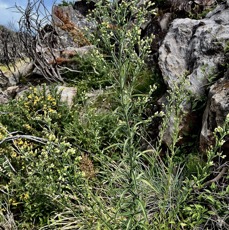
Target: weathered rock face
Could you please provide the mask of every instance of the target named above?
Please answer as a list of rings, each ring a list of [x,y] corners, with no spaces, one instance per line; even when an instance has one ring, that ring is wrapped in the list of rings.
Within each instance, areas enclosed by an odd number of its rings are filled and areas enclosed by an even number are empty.
[[[6,88],[13,86],[16,86],[19,82],[20,77],[23,76],[25,77],[26,76],[32,73],[34,68],[34,64],[31,62],[32,63],[27,63],[23,61],[16,63],[15,62],[14,70],[9,70],[5,72],[1,71],[0,72],[0,88],[3,92]]]
[[[77,89],[74,87],[69,87],[61,86],[57,86],[57,93],[60,94],[60,99],[62,102],[66,102],[69,107],[72,107],[74,100],[73,102],[75,95],[76,97]]]
[[[40,54],[45,60],[49,64],[56,64],[60,65],[65,64],[70,64],[71,68],[71,57],[77,54],[81,55],[87,52],[93,48],[93,47],[84,35],[87,29],[91,29],[94,25],[85,18],[80,12],[76,10],[70,5],[68,6],[54,6],[52,14],[52,25],[46,25],[46,27],[42,29],[39,41],[43,41],[41,43],[36,45],[36,52]],[[50,53],[50,47],[52,48]]]
[[[4,91],[0,90],[0,104],[5,104],[9,101],[10,97],[8,97],[8,96]]]
[[[8,79],[3,72],[0,72],[0,89],[5,88],[7,85],[9,81]]]
[[[142,37],[151,35],[153,33],[154,37],[151,48],[151,55],[150,59],[157,65],[158,50],[165,36],[172,21],[177,18],[188,18],[191,16],[195,18],[199,17],[207,11],[214,7],[220,1],[210,0],[165,0],[163,1],[152,1],[156,7],[156,14],[150,14],[145,23],[144,24],[145,26],[141,28],[142,32],[141,35]]]
[[[12,86],[8,87],[6,90],[2,91],[0,88],[0,104],[5,104],[9,102],[9,100],[10,100],[15,97],[19,90],[19,86]]]
[[[93,45],[89,45],[91,46],[75,47],[67,47],[64,49],[52,49],[52,52],[48,52],[51,50],[48,48],[43,48],[37,47],[37,52],[41,53],[46,62],[51,65],[52,64],[64,65],[67,64],[71,69],[71,58],[76,55],[82,56],[86,54],[95,48]],[[36,72],[38,73],[37,70]],[[41,74],[40,72],[39,74]]]
[[[215,128],[220,127],[218,126],[222,127],[225,121],[226,117],[229,113],[229,80],[228,76],[224,78],[219,80],[216,83],[210,87],[210,92],[209,92],[207,105],[203,116],[202,128],[200,138],[200,147],[202,151],[206,151],[206,150],[209,146],[214,144],[214,138],[213,133]],[[226,136],[226,141],[223,146],[224,154],[225,152],[228,156],[229,154],[229,135],[227,138]]]
[[[81,14],[70,5],[64,7],[54,6],[52,15],[53,23],[55,29],[57,33],[63,47],[79,47],[91,45],[84,35],[84,32],[88,29],[93,27],[93,24],[90,22]]]
[[[192,100],[197,99],[205,95],[206,89],[210,78],[215,76],[219,71],[219,67],[224,64],[225,60],[224,55],[226,46],[229,39],[229,1],[218,7],[207,15],[205,19],[199,20],[187,19],[189,18],[181,19],[175,19],[172,23],[170,28],[159,50],[159,64],[164,80],[170,90],[176,90],[177,85],[181,82],[182,76],[186,79],[187,83],[186,88],[190,91]],[[191,109],[190,104],[186,98],[184,98],[183,108],[187,118],[191,115]],[[170,127],[165,135],[166,137],[164,140],[168,146],[171,141],[172,132],[173,128]],[[185,124],[181,124],[181,128],[187,125]],[[224,103],[228,103],[227,99]],[[186,118],[184,121],[188,123]],[[222,108],[226,109],[224,105]]]
[[[201,20],[185,19],[178,19],[174,20],[168,32],[162,45],[159,50],[159,65],[163,75],[164,80],[170,89],[173,89],[173,81],[179,81],[180,77],[186,75],[186,77],[190,82],[190,86],[188,86],[194,96],[202,96],[205,90],[205,86],[208,82],[208,77],[211,77],[219,71],[218,66],[224,63],[224,49],[229,38],[229,8],[217,12],[216,10],[205,19]]]

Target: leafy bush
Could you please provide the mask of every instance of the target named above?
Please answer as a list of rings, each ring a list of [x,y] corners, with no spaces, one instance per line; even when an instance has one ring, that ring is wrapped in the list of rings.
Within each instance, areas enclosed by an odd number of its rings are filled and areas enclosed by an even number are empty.
[[[87,155],[92,153],[87,162],[94,157],[101,153],[101,150],[112,142],[112,132],[118,119],[111,113],[101,114],[95,113],[95,109],[83,107],[84,111],[81,111],[80,105],[76,103],[70,110],[67,105],[60,101],[60,97],[55,90],[44,85],[41,89],[40,87],[31,88],[23,97],[13,101],[6,105],[1,105],[2,115],[0,119],[1,125],[1,130],[0,134],[1,140],[0,152],[1,170],[1,188],[3,192],[0,198],[2,202],[6,202],[9,206],[11,211],[15,216],[15,220],[21,223],[46,224],[54,211],[57,212],[62,207],[58,200],[65,195],[74,177],[80,185],[80,178],[87,174],[87,168],[83,167],[83,160],[87,159]],[[33,228],[29,224],[28,229]],[[82,117],[82,112],[86,112]]]

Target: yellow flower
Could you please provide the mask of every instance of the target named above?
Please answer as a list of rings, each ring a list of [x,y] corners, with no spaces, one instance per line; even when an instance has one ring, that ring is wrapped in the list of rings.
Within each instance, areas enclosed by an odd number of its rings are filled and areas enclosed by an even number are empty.
[[[20,195],[20,199],[25,200],[27,200],[29,197],[29,195],[27,191],[25,194]]]
[[[12,158],[16,158],[17,156],[16,152],[13,152],[11,155]]]
[[[48,141],[54,141],[56,138],[54,134],[50,134],[48,139],[50,140]]]
[[[17,145],[18,144],[19,145],[23,145],[24,141],[23,143],[22,139],[18,139]]]
[[[51,113],[56,114],[57,112],[57,111],[51,108],[48,108],[48,112]]]
[[[10,200],[9,198],[9,203],[10,203],[14,206],[16,206],[20,203],[16,202],[17,201],[11,198]]]
[[[47,99],[48,101],[52,101],[53,99],[53,97],[49,94],[47,97]]]
[[[27,193],[24,194],[24,198],[26,201],[29,197],[29,194]]]
[[[30,125],[29,124],[25,124],[22,126],[28,130],[32,129]]]

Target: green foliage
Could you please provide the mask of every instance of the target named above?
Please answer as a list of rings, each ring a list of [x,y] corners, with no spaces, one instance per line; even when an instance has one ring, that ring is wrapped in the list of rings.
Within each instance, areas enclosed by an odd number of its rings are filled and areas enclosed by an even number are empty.
[[[104,147],[114,141],[112,135],[118,119],[111,113],[96,113],[94,108],[90,106],[84,106],[82,111],[80,104],[76,104],[70,110],[61,100],[55,89],[44,85],[43,87],[38,87],[32,88],[21,98],[6,105],[1,105],[2,116],[0,117],[1,127],[0,138],[2,141],[0,148],[0,156],[1,168],[0,172],[2,193],[0,197],[1,201],[8,204],[12,213],[14,213],[16,219],[22,227],[24,222],[42,225],[47,223],[52,213],[57,212],[62,207],[58,201],[60,197],[64,197],[73,181],[80,185],[80,178],[84,177],[86,169],[82,169],[80,165],[82,165],[81,159],[84,158],[84,153],[93,153],[92,157],[96,157]],[[31,229],[32,225],[25,227]]]
[[[140,39],[140,27],[153,5],[137,6],[138,0],[111,3],[107,1],[100,1],[96,3],[98,7],[91,14],[91,20],[99,21],[97,33],[90,33],[90,40],[98,47],[83,57],[73,57],[78,69],[65,75],[67,82],[77,87],[77,95],[71,108],[61,101],[55,87],[43,85],[39,87],[31,87],[24,96],[5,105],[0,105],[0,226],[10,229],[144,229],[225,229],[228,225],[228,174],[223,182],[211,180],[222,170],[225,156],[221,153],[221,148],[229,133],[229,117],[227,116],[224,126],[215,128],[215,145],[208,149],[204,158],[195,144],[191,142],[192,149],[180,144],[181,139],[179,128],[184,114],[182,107],[183,100],[191,101],[185,77],[181,75],[179,84],[174,85],[175,90],[168,91],[167,104],[161,112],[157,112],[147,119],[143,115],[149,103],[154,103],[154,98],[162,88],[159,76],[151,71],[144,62],[147,58],[152,38]],[[161,118],[161,123],[157,140],[153,143],[148,141],[146,133],[153,118]],[[169,126],[172,131],[172,137],[166,150],[163,143],[164,135]],[[192,109],[199,110],[201,106],[199,101],[195,101]],[[142,146],[147,143],[147,148]]]
[[[94,50],[87,54],[86,54],[82,56],[74,56],[72,59],[77,66],[77,72],[68,72],[64,74],[65,79],[69,84],[80,85],[80,88],[84,87],[87,91],[91,88],[96,89],[104,88],[111,85],[112,81],[110,72],[112,71],[111,67],[106,61],[103,55],[98,52],[98,50]]]
[[[60,130],[63,129],[63,121],[67,122],[70,116],[68,107],[59,101],[59,96],[54,88],[50,90],[44,85],[40,87],[31,88],[24,96],[20,98],[16,101],[11,101],[9,105],[3,106],[2,111],[6,110],[1,117],[1,123],[7,124],[9,132],[17,130],[29,134],[39,135],[45,126],[51,129],[55,127]]]

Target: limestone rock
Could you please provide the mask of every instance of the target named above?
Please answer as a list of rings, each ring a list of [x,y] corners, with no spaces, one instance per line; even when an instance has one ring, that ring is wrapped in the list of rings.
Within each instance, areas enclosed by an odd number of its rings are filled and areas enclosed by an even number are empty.
[[[19,86],[12,86],[10,87],[9,87],[5,90],[4,91],[0,90],[0,104],[5,104],[9,102],[9,100],[13,99],[16,95],[19,89]]]
[[[0,89],[5,88],[8,84],[9,81],[7,77],[4,73],[0,71]]]
[[[72,107],[74,100],[73,102],[75,95],[76,97],[77,89],[75,87],[57,86],[55,87],[57,94],[61,95],[60,96],[60,101],[65,102],[66,102],[70,109]],[[43,86],[39,85],[35,87],[40,91],[45,90],[46,95],[47,94],[51,91],[50,90],[49,86]],[[30,91],[31,90],[27,88],[17,93],[16,97],[17,99],[23,97],[24,97],[25,93]]]
[[[9,99],[10,99],[6,93],[4,91],[0,90],[0,104],[4,104],[8,103]]]
[[[70,58],[77,54],[82,55],[86,53],[94,47],[90,43],[85,36],[86,31],[91,29],[94,25],[90,22],[78,11],[73,9],[72,5],[66,6],[56,6],[54,5],[52,13],[52,25],[46,25],[41,31],[39,36],[42,36],[37,40],[43,41],[36,45],[36,51],[45,61],[48,65],[57,64],[59,65],[72,63],[71,62]]]
[[[210,88],[207,105],[203,116],[202,127],[200,138],[200,148],[202,151],[206,151],[206,150],[209,146],[214,144],[214,138],[213,133],[215,128],[220,127],[218,126],[222,127],[225,121],[226,117],[229,113],[229,78],[224,78],[219,80],[213,85]],[[226,142],[223,146],[223,151],[229,155],[229,136],[227,136]]]
[[[178,19],[174,20],[170,29],[162,45],[159,50],[159,65],[163,75],[163,79],[170,89],[173,89],[174,81],[179,82],[180,77],[185,75],[190,83],[189,90],[191,90],[192,94],[196,96],[202,96],[205,90],[205,86],[208,82],[208,77],[211,77],[219,71],[218,66],[224,63],[224,48],[226,47],[226,43],[229,39],[229,19],[223,23],[219,24],[210,19],[196,20],[185,18],[187,19]],[[229,9],[226,9],[227,12],[229,16]]]
[[[49,48],[47,48],[37,47],[37,52],[38,52],[43,56],[47,63],[52,64],[56,64],[60,65],[64,64],[68,64],[68,66],[71,66],[71,58],[76,55],[82,56],[86,54],[96,47],[92,45],[88,45],[90,46],[76,47],[67,47],[64,49],[57,49],[53,48],[51,53],[50,51],[49,53]],[[42,74],[43,73],[39,73],[36,69],[34,73]]]
[[[77,90],[75,87],[69,87],[61,86],[57,86],[57,93],[60,94],[60,99],[62,102],[66,102],[69,107],[71,108],[73,104],[74,97],[76,96]]]
[[[3,72],[0,71],[0,88],[4,90],[8,87],[12,86],[16,86],[20,81],[20,79],[22,76],[24,77],[28,76],[33,73],[34,68],[34,64],[33,62],[17,61],[19,62],[15,63],[14,68],[12,67],[10,70]]]
[[[9,87],[5,90],[6,94],[12,98],[14,98],[18,92],[19,90],[19,86],[12,86],[10,87]]]
[[[193,100],[198,99],[205,95],[207,87],[212,78],[216,76],[219,71],[219,67],[225,63],[224,52],[225,54],[225,48],[229,39],[229,11],[228,2],[218,7],[207,15],[206,19],[196,20],[187,18],[181,19],[175,19],[172,23],[170,28],[159,50],[159,64],[163,77],[164,81],[170,90],[176,90],[177,86],[183,81],[184,77],[187,82],[186,88],[190,93]],[[186,117],[191,117],[192,115],[191,106],[187,98],[184,98],[183,109]],[[169,130],[174,130],[171,126],[165,135],[166,136],[165,143],[171,143],[172,134]],[[185,127],[188,122],[180,124],[181,127]],[[184,122],[188,120],[184,116]],[[189,133],[186,128],[187,134]]]
[[[71,5],[67,6],[54,6],[53,9],[52,16],[54,28],[58,35],[60,40],[63,47],[79,47],[91,45],[84,35],[84,32],[86,32],[86,28],[90,28],[93,27],[92,23],[91,23],[81,14],[77,11],[73,9],[74,8]]]

